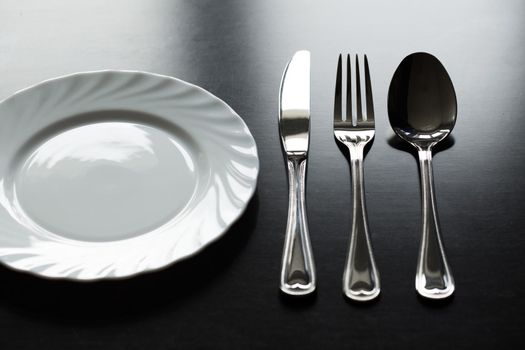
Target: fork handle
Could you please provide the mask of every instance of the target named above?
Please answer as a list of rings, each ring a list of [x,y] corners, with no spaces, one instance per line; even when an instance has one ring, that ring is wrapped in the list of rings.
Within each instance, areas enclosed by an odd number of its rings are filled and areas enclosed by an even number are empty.
[[[350,151],[352,179],[353,199],[353,212],[352,229],[349,248],[343,278],[343,290],[345,295],[349,298],[358,301],[365,301],[374,299],[380,294],[380,280],[373,255],[371,243],[368,230],[368,221],[365,202],[363,162],[364,143],[347,145]]]
[[[417,292],[424,297],[434,299],[441,299],[449,296],[454,292],[455,286],[454,280],[447,261],[441,237],[434,191],[432,167],[432,155],[430,147],[425,149],[421,148],[418,151],[420,171],[422,198],[422,236],[419,253],[415,283]]]
[[[280,288],[284,293],[292,295],[305,295],[314,292],[316,285],[316,276],[312,251],[309,236],[307,219],[305,198],[306,180],[306,171],[307,161],[306,156],[288,156],[287,162],[289,189],[289,198],[288,217],[282,262]]]

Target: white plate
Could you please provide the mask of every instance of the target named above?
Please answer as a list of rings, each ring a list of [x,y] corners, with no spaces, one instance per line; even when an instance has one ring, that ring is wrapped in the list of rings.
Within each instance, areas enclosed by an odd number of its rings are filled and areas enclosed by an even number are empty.
[[[101,71],[75,74],[49,80],[21,91],[0,103],[0,261],[10,267],[47,277],[86,280],[123,277],[160,268],[196,253],[223,234],[242,213],[255,190],[259,164],[255,141],[241,118],[222,101],[203,89],[174,78],[142,72],[122,71]]]

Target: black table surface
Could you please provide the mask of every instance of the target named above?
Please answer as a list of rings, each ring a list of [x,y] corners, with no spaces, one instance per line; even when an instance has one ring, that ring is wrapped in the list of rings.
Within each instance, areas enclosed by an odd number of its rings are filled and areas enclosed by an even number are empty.
[[[143,70],[173,76],[201,86],[227,102],[245,121],[257,141],[261,166],[258,189],[245,214],[224,237],[194,257],[161,271],[126,280],[83,284],[42,279],[0,267],[0,349],[64,349],[287,348],[357,348],[486,349],[517,344],[516,349],[525,346],[521,336],[525,329],[525,278],[523,264],[525,249],[525,175],[525,1],[310,1],[144,1],[0,1],[0,99],[41,80],[74,72],[105,69]],[[436,193],[444,241],[457,286],[454,297],[444,302],[429,302],[416,296],[414,278],[420,234],[420,197],[417,161],[412,151],[395,138],[389,125],[386,104],[388,85],[396,66],[407,54],[419,51],[431,52],[441,60],[454,82],[458,100],[458,120],[452,136],[435,154],[434,167]],[[349,165],[333,139],[332,116],[336,61],[338,53],[367,53],[370,62],[376,113],[376,138],[365,160],[366,195],[374,249],[382,280],[382,293],[378,301],[367,304],[350,303],[342,296],[342,275],[350,231],[351,197]],[[318,292],[314,298],[292,299],[279,295],[278,283],[287,209],[287,182],[278,132],[277,116],[279,83],[286,63],[299,48],[312,52],[312,116],[307,198],[311,238],[318,272]]]

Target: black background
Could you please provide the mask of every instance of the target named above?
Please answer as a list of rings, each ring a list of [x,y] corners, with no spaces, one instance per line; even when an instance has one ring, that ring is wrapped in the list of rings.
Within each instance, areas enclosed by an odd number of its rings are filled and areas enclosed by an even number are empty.
[[[224,237],[197,256],[165,270],[123,281],[82,284],[44,280],[0,267],[0,349],[79,349],[272,348],[387,348],[458,349],[523,347],[525,312],[524,289],[525,220],[523,216],[525,153],[525,1],[464,1],[240,1],[29,1],[1,0],[0,5],[0,99],[41,80],[78,71],[105,69],[137,69],[175,76],[205,88],[224,100],[245,119],[258,144],[261,167],[258,189],[244,216]],[[389,80],[401,59],[414,51],[429,51],[440,59],[453,79],[459,104],[457,123],[451,139],[435,153],[434,168],[438,206],[447,253],[458,287],[454,297],[446,302],[428,302],[417,297],[413,286],[420,232],[420,199],[417,161],[409,149],[394,138],[385,112]],[[342,296],[341,281],[350,227],[351,200],[349,165],[334,141],[332,131],[332,107],[336,62],[338,53],[368,53],[376,107],[376,139],[365,161],[366,196],[375,253],[383,282],[380,300],[366,305],[347,302]],[[287,207],[287,183],[278,135],[277,114],[279,81],[286,63],[298,48],[312,51],[312,102],[311,141],[307,195],[311,238],[318,272],[318,292],[315,298],[295,301],[279,296],[278,283]]]

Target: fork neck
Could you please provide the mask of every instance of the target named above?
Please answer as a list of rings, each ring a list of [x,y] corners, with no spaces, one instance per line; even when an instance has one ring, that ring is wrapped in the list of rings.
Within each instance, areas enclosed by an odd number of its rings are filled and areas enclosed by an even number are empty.
[[[346,143],[347,148],[349,149],[350,157],[351,161],[354,162],[362,162],[364,157],[364,149],[367,143],[361,142],[358,143]]]
[[[307,159],[307,152],[286,152],[286,157],[285,157],[287,161],[292,162],[296,164],[300,163],[302,161]]]

